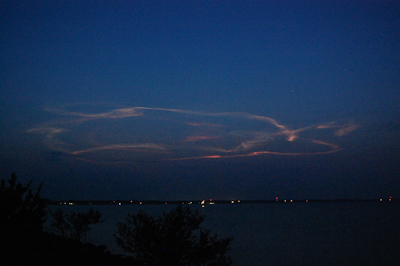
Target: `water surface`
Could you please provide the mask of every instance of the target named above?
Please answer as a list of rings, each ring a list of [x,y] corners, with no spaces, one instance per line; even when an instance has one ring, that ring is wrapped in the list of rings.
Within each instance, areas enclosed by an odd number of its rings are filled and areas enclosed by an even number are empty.
[[[234,236],[229,255],[235,260],[234,265],[264,266],[269,265],[394,265],[400,265],[400,221],[399,202],[320,202],[318,203],[223,204],[207,205],[204,209],[197,205],[190,205],[194,208],[200,209],[206,218],[204,226],[221,236]],[[127,213],[135,213],[142,210],[152,215],[160,215],[163,211],[169,211],[177,205],[143,205],[53,206],[48,207],[52,209],[61,207],[66,210],[84,211],[91,207],[100,210],[105,221],[101,224],[94,225],[86,240],[95,244],[105,244],[112,253],[126,254],[116,244],[113,235],[117,230],[116,223],[124,220]]]

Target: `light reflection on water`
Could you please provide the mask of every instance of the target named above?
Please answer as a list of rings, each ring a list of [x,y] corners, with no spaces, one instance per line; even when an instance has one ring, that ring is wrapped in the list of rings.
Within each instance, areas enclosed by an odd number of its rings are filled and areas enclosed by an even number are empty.
[[[399,202],[342,202],[340,203],[296,203],[274,204],[223,204],[207,205],[204,209],[199,205],[191,205],[192,208],[198,208],[206,217],[204,226],[221,236],[234,236],[230,255],[235,261],[234,265],[363,265],[400,265],[400,230],[398,226],[400,221]],[[126,254],[115,243],[113,235],[117,230],[116,223],[123,220],[127,213],[143,210],[151,215],[161,215],[163,210],[169,211],[177,205],[107,205],[93,206],[89,205],[81,206],[49,206],[50,209],[62,208],[66,210],[84,211],[90,208],[99,209],[102,213],[102,217],[105,221],[101,224],[93,226],[86,240],[95,244],[105,244],[112,253]]]

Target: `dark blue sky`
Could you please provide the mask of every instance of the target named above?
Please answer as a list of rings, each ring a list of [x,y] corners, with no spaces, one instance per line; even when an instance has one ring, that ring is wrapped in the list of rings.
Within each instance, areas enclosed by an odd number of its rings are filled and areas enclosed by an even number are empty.
[[[238,199],[309,198],[362,198],[400,196],[400,107],[400,4],[395,1],[0,1],[0,124],[0,171],[3,178],[16,171],[22,181],[44,182],[43,195],[52,199],[189,199],[193,198]]]

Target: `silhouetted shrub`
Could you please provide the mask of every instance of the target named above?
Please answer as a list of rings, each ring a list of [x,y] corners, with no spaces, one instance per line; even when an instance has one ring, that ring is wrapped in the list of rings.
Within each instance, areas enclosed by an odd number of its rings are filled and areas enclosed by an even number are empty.
[[[0,185],[0,223],[4,226],[13,226],[18,227],[23,226],[32,229],[42,231],[46,216],[46,202],[41,198],[40,193],[42,182],[39,186],[36,193],[34,194],[30,186],[31,186],[32,181],[25,186],[15,180],[18,178],[14,172],[8,181],[2,178]]]
[[[117,223],[118,231],[115,237],[118,245],[128,252],[133,253],[134,257],[139,265],[194,265],[232,265],[232,259],[226,256],[232,238],[230,237],[219,239],[217,235],[211,236],[210,231],[205,229],[200,226],[204,220],[204,216],[200,214],[198,210],[193,211],[188,207],[182,207],[180,204],[177,208],[168,213],[164,212],[162,216],[155,218],[141,211],[136,214],[128,214],[125,222]]]
[[[63,210],[59,209],[50,213],[54,220],[50,224],[52,232],[57,235],[61,236],[65,238],[77,240],[83,240],[86,236],[91,227],[88,227],[92,224],[96,224],[101,223],[101,214],[99,210],[90,209],[86,212],[75,212],[65,213]]]

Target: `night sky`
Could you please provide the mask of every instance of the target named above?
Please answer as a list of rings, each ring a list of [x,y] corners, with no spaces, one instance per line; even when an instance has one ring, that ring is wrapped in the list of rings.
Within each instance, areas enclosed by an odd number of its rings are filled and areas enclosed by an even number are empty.
[[[134,200],[245,199],[377,198],[400,197],[400,1],[81,1],[4,1],[0,1],[0,166],[1,178],[7,178],[15,171],[23,184],[33,179],[33,188],[44,182],[42,196],[56,200],[81,199],[103,200],[114,199]]]

